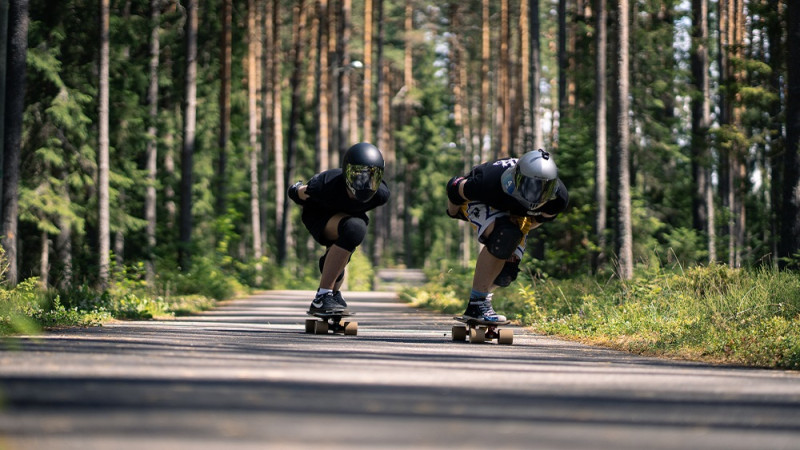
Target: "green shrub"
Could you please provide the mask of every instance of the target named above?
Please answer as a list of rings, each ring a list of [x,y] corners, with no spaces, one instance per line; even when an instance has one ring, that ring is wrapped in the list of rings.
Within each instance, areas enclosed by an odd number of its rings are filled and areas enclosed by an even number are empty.
[[[556,280],[523,275],[511,286],[495,293],[494,308],[523,325],[532,326],[540,332],[592,342],[632,352],[756,366],[800,369],[800,274],[763,269],[743,270],[720,265],[701,266],[675,271],[654,265],[638,268],[635,277],[629,281],[595,279],[587,276],[566,280]],[[464,274],[447,273],[436,277],[422,288],[405,290],[402,297],[418,305],[446,312],[455,312],[463,308],[471,278]]]

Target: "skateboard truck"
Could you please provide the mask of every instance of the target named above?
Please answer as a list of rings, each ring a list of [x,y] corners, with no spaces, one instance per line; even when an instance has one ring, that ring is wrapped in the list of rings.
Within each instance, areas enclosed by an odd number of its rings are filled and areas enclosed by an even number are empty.
[[[482,343],[486,341],[497,340],[498,344],[507,345],[512,345],[513,341],[513,330],[509,329],[499,329],[497,325],[506,325],[508,321],[497,324],[491,324],[473,319],[468,319],[461,316],[457,316],[453,319],[463,323],[452,326],[452,337],[453,341],[466,341],[468,337],[470,343]]]
[[[346,321],[342,321],[342,318],[352,314],[317,314],[308,312],[307,314],[316,317],[316,319],[305,319],[305,332],[312,334],[327,334],[329,331],[335,334],[353,335],[357,335],[358,327],[357,322]]]

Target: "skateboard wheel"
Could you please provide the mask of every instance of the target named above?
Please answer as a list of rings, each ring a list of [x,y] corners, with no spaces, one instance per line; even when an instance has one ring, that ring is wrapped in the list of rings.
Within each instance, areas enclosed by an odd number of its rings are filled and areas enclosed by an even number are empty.
[[[313,319],[306,319],[305,322],[305,332],[308,333],[314,333],[315,329],[315,324],[317,321]]]
[[[513,341],[513,330],[509,329],[499,329],[498,343],[505,345],[512,345]]]
[[[465,341],[467,336],[467,328],[462,325],[456,325],[452,327],[452,341]]]
[[[328,332],[328,323],[325,321],[315,321],[314,330],[314,334],[327,334]]]
[[[471,328],[469,331],[469,339],[470,343],[483,343],[485,340],[485,329],[481,328]]]
[[[354,336],[357,335],[358,327],[358,326],[357,322],[344,322],[344,334],[346,335],[350,335]]]

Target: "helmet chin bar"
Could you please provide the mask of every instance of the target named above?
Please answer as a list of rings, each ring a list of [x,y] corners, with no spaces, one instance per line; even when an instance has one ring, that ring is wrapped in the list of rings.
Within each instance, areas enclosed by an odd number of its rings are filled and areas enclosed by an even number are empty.
[[[377,191],[369,189],[356,189],[349,185],[347,185],[347,190],[349,197],[358,201],[364,203],[370,200],[374,196]]]

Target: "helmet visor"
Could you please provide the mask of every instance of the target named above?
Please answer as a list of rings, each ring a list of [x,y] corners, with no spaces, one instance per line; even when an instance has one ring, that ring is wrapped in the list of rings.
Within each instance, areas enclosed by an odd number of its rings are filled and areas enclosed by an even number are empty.
[[[373,166],[349,164],[345,170],[345,177],[346,183],[351,192],[355,195],[357,199],[364,201],[368,200],[377,191],[383,176],[383,169],[378,167]]]
[[[518,169],[515,173],[515,188],[512,195],[524,204],[530,209],[538,208],[551,199],[555,193],[557,186],[557,179],[548,180],[526,177]]]

